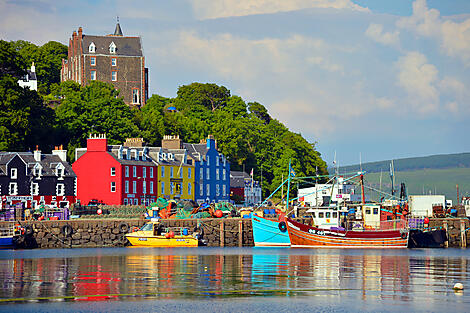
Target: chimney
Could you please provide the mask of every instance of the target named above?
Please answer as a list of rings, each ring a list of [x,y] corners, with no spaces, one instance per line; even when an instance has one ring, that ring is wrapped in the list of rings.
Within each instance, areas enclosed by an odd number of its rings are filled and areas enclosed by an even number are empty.
[[[82,38],[82,34],[83,30],[82,32],[82,27],[79,27],[78,30],[78,35],[80,39]]]
[[[183,143],[181,139],[180,140],[179,135],[164,135],[163,139],[162,140],[162,148],[165,149],[182,149],[183,147]]]
[[[143,147],[144,145],[144,143],[143,138],[127,138],[123,146],[128,147]]]
[[[216,149],[216,147],[215,140],[213,135],[209,135],[206,142],[207,142],[206,145],[207,149],[211,149],[212,148]]]
[[[107,150],[107,139],[105,134],[101,134],[95,135],[90,134],[89,138],[87,140],[87,152],[106,152]]]
[[[32,63],[30,71],[32,72],[35,72],[35,66],[33,61]]]
[[[63,146],[62,145],[59,147],[55,147],[55,150],[52,151],[52,155],[55,155],[59,157],[63,162],[67,162],[67,150],[63,150]]]
[[[36,150],[34,152],[34,157],[35,161],[40,162],[41,160],[41,152],[38,148],[38,145],[36,145]]]
[[[73,31],[72,38],[75,39],[77,35],[76,31]]]

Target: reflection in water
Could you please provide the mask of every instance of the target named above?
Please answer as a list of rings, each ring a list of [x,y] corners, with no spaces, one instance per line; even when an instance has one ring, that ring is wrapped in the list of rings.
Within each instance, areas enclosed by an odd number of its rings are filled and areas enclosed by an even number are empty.
[[[127,249],[114,249],[112,254],[103,254],[101,249],[84,249],[82,254],[68,256],[70,250],[63,250],[63,257],[37,257],[34,251],[27,252],[22,256],[13,258],[5,253],[0,254],[0,300],[52,299],[79,300],[90,300],[94,301],[135,297],[163,299],[208,298],[217,297],[284,296],[291,297],[320,296],[333,299],[347,299],[353,301],[386,300],[411,303],[417,301],[438,302],[453,294],[450,288],[457,281],[469,287],[468,266],[468,255],[463,252],[455,256],[445,256],[444,252],[454,250],[440,250],[442,254],[432,255],[409,250],[395,254],[381,250],[354,250],[226,249]],[[457,300],[465,303],[469,302],[469,297],[465,293]]]

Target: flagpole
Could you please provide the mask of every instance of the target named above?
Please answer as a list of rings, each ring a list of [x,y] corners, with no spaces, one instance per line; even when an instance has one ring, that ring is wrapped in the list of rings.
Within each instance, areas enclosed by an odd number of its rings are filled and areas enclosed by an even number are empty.
[[[288,184],[287,195],[286,212],[290,211],[289,210],[289,198],[290,184],[291,168],[291,160],[289,160],[288,177]]]

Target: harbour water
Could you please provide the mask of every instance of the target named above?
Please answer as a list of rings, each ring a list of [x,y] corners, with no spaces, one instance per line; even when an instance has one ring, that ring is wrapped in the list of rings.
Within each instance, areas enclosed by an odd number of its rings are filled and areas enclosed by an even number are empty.
[[[17,312],[48,312],[53,311],[76,312],[153,312],[157,311],[172,312],[248,312],[310,312],[314,311],[379,312],[425,311],[430,312],[464,312],[470,309],[470,281],[468,271],[470,264],[470,251],[463,249],[371,250],[264,248],[187,248],[175,249],[147,248],[90,248],[86,249],[74,249],[0,250],[0,311]],[[459,281],[468,289],[457,293],[451,288]]]

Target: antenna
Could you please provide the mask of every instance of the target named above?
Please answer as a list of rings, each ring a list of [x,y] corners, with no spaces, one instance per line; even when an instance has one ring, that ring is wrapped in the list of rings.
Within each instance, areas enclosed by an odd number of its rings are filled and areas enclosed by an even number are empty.
[[[362,173],[362,155],[361,151],[359,157],[360,161],[359,159],[360,163],[360,170]]]
[[[117,16],[117,23],[119,23],[119,16]]]

